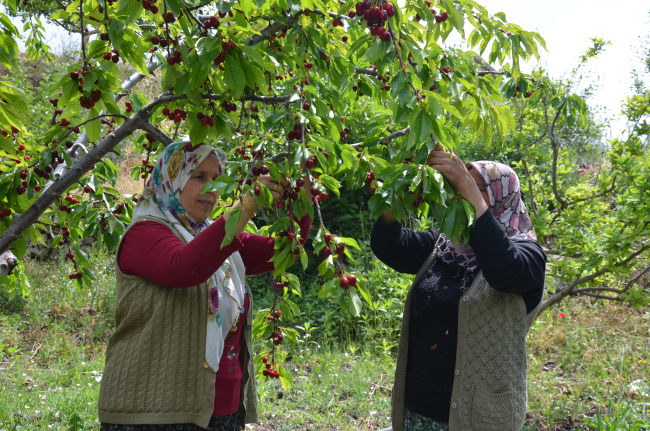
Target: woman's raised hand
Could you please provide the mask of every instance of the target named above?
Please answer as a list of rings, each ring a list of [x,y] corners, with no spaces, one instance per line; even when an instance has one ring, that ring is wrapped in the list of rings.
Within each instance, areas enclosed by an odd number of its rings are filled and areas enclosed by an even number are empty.
[[[478,187],[486,188],[480,177],[476,179],[472,176],[462,160],[455,154],[450,155],[450,151],[445,149],[438,144],[430,154],[426,163],[439,172],[458,190],[461,196],[475,206],[477,218],[485,212],[488,207]],[[480,184],[476,183],[480,180]]]
[[[283,195],[285,188],[290,186],[289,181],[285,177],[281,177],[281,183],[271,176],[267,174],[268,175],[261,175],[258,179],[259,183],[265,185],[270,191],[274,201],[278,201]]]

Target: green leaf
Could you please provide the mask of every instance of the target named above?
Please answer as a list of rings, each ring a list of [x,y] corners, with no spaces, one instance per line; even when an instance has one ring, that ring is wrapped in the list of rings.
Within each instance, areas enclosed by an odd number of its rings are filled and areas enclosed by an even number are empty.
[[[100,118],[90,122],[86,124],[85,130],[87,134],[88,138],[90,142],[94,142],[98,140],[101,134],[101,128],[102,128]],[[87,120],[99,116],[99,109],[97,105],[91,109],[88,113]]]
[[[305,270],[306,270],[308,266],[308,257],[304,247],[301,247],[300,250],[300,260],[304,271]]]
[[[278,366],[277,368],[279,375],[279,379],[285,391],[289,391],[292,387],[292,378],[291,374],[282,367]]]
[[[372,64],[380,58],[384,53],[387,47],[381,41],[377,40],[377,42],[369,48],[366,52],[366,61]]]
[[[357,242],[354,238],[340,237],[337,238],[341,241],[340,242],[349,247],[353,247],[357,250],[361,251],[361,250]]]
[[[69,431],[82,431],[83,429],[83,422],[81,418],[79,417],[77,413],[73,413],[69,422]]]
[[[339,191],[340,185],[339,181],[332,177],[326,174],[322,174],[319,178],[319,181],[324,185],[331,190],[338,196],[340,196],[340,192]]]
[[[236,56],[232,55],[226,56],[224,78],[226,84],[233,92],[238,99],[242,95],[246,85],[246,79],[243,71]]]
[[[412,135],[416,145],[424,142],[429,139],[430,134],[432,129],[432,121],[430,113],[425,109],[421,109],[419,113],[416,115],[414,120],[412,124],[410,124],[411,129],[409,135],[410,140]]]
[[[349,310],[350,314],[356,317],[360,315],[362,308],[362,304],[361,300],[357,294],[356,289],[352,288],[348,288],[348,292],[350,299],[349,304]]]
[[[165,0],[165,2],[169,10],[177,17],[179,16],[182,5],[182,1],[180,0]]]
[[[23,257],[27,250],[27,243],[24,237],[20,237],[11,245],[11,249],[14,255],[21,261]]]
[[[232,243],[236,229],[237,225],[239,222],[241,215],[241,209],[238,207],[232,209],[230,213],[226,222],[225,229],[226,234],[221,244],[221,248],[225,247]]]
[[[322,287],[318,295],[318,299],[323,299],[331,297],[335,295],[340,285],[340,279],[332,279],[325,283]]]

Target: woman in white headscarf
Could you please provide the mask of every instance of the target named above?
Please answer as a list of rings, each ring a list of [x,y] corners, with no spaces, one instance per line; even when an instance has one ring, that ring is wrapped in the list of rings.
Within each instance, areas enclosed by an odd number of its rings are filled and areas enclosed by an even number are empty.
[[[194,146],[189,142],[178,142],[167,147],[156,162],[152,177],[134,211],[132,222],[123,235],[116,256],[116,294],[115,331],[109,342],[98,404],[101,431],[199,430],[229,431],[242,429],[245,423],[257,422],[257,406],[251,334],[253,302],[250,290],[246,287],[245,276],[273,271],[274,238],[243,233],[243,229],[258,208],[257,198],[244,194],[240,217],[232,244],[222,248],[226,224],[232,210],[213,222],[209,218],[218,199],[218,192],[201,193],[204,185],[223,174],[226,156],[221,150],[205,145]],[[289,182],[279,183],[267,174],[257,180],[268,187],[275,201],[281,198]],[[299,239],[307,237],[312,222],[306,212],[298,222]],[[312,201],[309,187],[302,189],[308,202]]]

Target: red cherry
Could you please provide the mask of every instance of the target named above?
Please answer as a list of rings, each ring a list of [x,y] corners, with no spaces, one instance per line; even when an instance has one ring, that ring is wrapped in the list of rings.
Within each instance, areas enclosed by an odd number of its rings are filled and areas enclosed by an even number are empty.
[[[26,179],[28,175],[27,172],[21,172],[20,174],[20,178],[24,180]]]
[[[349,284],[354,287],[356,287],[357,283],[357,279],[356,276],[352,275],[349,275],[348,278]]]
[[[75,274],[69,274],[69,279],[73,280],[75,279],[77,275]]]
[[[283,313],[279,310],[275,311],[275,316],[276,318],[280,318],[282,314]]]
[[[345,289],[347,289],[349,285],[349,280],[346,276],[340,278],[340,285]]]
[[[103,59],[107,61],[111,60],[112,56],[113,55],[109,52],[107,52],[103,54]]]
[[[346,35],[345,35],[343,37],[342,35],[342,40],[345,44],[348,40],[348,36]]]
[[[266,357],[265,356],[262,360],[262,362],[266,364],[268,362],[268,358]]]
[[[324,257],[329,257],[332,253],[331,247],[327,246],[323,249],[322,253]]]
[[[75,257],[70,253],[66,253],[66,258],[71,260],[72,259]]]
[[[306,165],[308,169],[312,169],[314,166],[314,161],[312,159],[308,159],[310,160],[307,160]]]
[[[326,244],[330,244],[332,236],[330,233],[325,233],[324,236],[324,240]]]

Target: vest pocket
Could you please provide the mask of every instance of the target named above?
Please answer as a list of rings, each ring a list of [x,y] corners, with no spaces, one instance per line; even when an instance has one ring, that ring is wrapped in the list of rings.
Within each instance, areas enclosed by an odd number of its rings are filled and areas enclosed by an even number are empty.
[[[512,391],[497,394],[489,392],[477,386],[474,394],[472,410],[472,431],[508,431],[513,429],[513,419],[514,413],[512,399]]]

